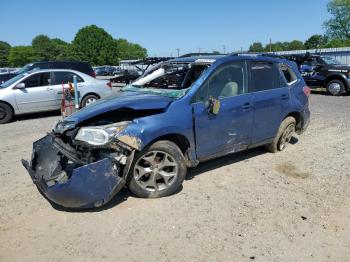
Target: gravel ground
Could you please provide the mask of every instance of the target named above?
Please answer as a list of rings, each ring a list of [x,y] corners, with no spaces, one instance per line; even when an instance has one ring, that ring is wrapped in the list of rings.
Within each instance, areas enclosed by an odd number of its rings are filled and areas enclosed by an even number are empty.
[[[300,137],[298,142],[282,153],[270,154],[260,148],[207,162],[190,171],[181,191],[175,195],[160,199],[139,199],[124,190],[104,208],[83,212],[70,212],[55,209],[41,196],[20,164],[20,158],[30,158],[32,142],[41,137],[50,129],[59,116],[47,114],[22,117],[15,122],[0,126],[0,261],[213,261],[350,261],[350,105],[350,97],[332,97],[313,93],[311,100],[312,121],[307,132]]]

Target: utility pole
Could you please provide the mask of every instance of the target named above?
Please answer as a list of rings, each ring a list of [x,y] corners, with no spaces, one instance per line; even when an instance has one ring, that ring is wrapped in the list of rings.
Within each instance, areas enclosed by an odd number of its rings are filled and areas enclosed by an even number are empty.
[[[201,48],[198,48],[198,53],[201,53]]]
[[[270,36],[270,52],[272,52],[272,41]]]
[[[226,54],[226,47],[227,46],[223,45],[223,54]]]
[[[177,52],[177,56],[179,57],[180,52],[180,48],[176,48]]]

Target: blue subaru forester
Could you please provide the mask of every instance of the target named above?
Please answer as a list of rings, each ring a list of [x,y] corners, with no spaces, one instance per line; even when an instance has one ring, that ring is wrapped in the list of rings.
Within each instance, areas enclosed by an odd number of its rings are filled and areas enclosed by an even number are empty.
[[[179,58],[160,63],[148,70],[132,84],[125,87],[115,95],[101,100],[58,122],[50,134],[34,143],[31,162],[22,161],[40,191],[51,201],[61,206],[75,208],[87,208],[100,206],[106,203],[126,185],[136,196],[151,198],[167,196],[174,193],[180,188],[189,167],[195,167],[199,162],[255,147],[264,145],[269,151],[274,153],[285,149],[290,140],[295,133],[301,134],[308,126],[310,118],[308,97],[310,92],[299,72],[295,63],[282,58],[265,55],[234,55],[222,56],[206,56]]]

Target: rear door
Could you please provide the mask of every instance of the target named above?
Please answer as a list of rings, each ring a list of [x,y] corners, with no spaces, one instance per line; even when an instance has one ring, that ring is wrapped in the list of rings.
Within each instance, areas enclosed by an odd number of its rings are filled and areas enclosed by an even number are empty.
[[[194,98],[193,108],[195,129],[197,158],[201,159],[205,159],[244,149],[251,143],[251,133],[253,117],[252,96],[247,91],[247,83],[246,64],[243,62],[233,62],[220,67],[207,79]],[[220,107],[219,111],[216,115],[208,113],[209,100],[213,98],[220,100]]]
[[[55,99],[57,106],[61,105],[62,96],[63,92],[63,85],[65,89],[69,87],[69,83],[74,83],[74,81],[73,77],[77,75],[78,90],[84,86],[84,80],[78,75],[72,72],[68,71],[56,71],[52,72],[52,85],[54,92]]]
[[[50,84],[50,75],[49,71],[44,73],[40,73],[34,74],[28,77],[21,82],[25,84],[25,89],[15,89],[14,91],[17,104],[20,111],[24,113],[29,112],[33,112],[46,111],[56,109],[58,109],[56,103],[52,86]]]
[[[258,144],[275,137],[284,115],[289,105],[289,100],[290,98],[289,87],[281,85],[281,74],[278,67],[278,64],[264,61],[251,61],[249,64],[250,73],[249,90],[253,95],[254,114],[252,144]]]

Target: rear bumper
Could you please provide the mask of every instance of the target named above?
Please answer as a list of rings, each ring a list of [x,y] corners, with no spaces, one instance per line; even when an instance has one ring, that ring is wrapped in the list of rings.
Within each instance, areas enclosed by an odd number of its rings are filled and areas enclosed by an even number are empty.
[[[23,165],[27,170],[37,188],[51,201],[61,206],[69,208],[91,208],[100,206],[106,204],[114,195],[120,191],[125,184],[125,180],[118,175],[111,160],[106,158],[90,164],[75,166],[70,166],[62,164],[62,154],[57,148],[53,146],[53,137],[49,135],[33,143],[33,150],[32,159],[30,162],[22,160]]]

